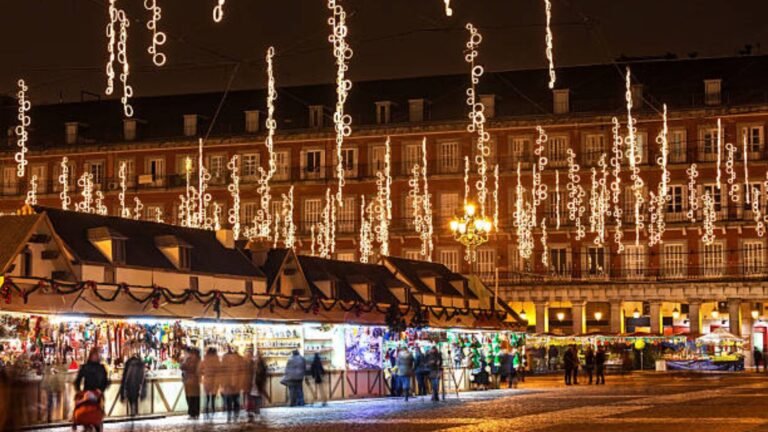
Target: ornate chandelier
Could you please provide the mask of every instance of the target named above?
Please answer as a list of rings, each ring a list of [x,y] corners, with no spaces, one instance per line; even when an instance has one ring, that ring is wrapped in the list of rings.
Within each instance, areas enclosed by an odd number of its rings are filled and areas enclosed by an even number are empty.
[[[461,217],[452,219],[449,226],[454,236],[455,240],[465,246],[467,252],[465,257],[467,261],[471,262],[476,260],[476,251],[477,247],[487,242],[489,238],[490,233],[493,228],[493,223],[488,217],[484,217],[476,214],[476,205],[469,203],[464,206],[464,213]]]

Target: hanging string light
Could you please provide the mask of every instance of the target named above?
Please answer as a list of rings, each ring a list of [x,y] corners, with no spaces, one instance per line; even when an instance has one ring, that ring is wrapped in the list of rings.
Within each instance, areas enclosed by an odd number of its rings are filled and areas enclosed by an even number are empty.
[[[133,90],[132,86],[128,84],[130,69],[127,53],[128,29],[130,24],[128,19],[124,10],[120,9],[118,12],[118,17],[120,25],[120,29],[119,38],[117,44],[117,59],[122,68],[119,78],[123,88],[121,99],[126,117],[132,117],[134,113],[133,106],[129,103],[129,99],[133,96]]]
[[[106,28],[108,58],[106,66],[107,86],[106,84],[105,95],[112,95],[114,91],[115,70],[114,65],[116,57],[117,46],[116,37],[117,33],[116,26],[119,20],[118,14],[118,10],[116,6],[116,0],[109,0],[108,11],[109,22],[107,23]]]
[[[696,163],[692,163],[690,167],[686,171],[688,178],[688,206],[687,217],[691,223],[696,223],[696,213],[699,207],[698,201],[699,202],[696,184],[696,178],[699,176]]]
[[[568,174],[569,181],[567,185],[567,189],[569,197],[569,202],[567,203],[568,215],[570,221],[574,222],[576,230],[576,240],[581,240],[586,235],[584,226],[582,223],[582,217],[586,210],[583,201],[586,193],[583,187],[581,186],[579,173],[580,167],[575,161],[576,156],[572,149],[568,148],[566,154],[567,154]]]
[[[453,15],[453,10],[451,7],[451,0],[443,0],[445,9],[445,13],[447,17],[448,15],[449,17]]]
[[[265,140],[265,146],[267,150],[268,167],[266,170],[259,166],[258,171],[259,175],[257,192],[260,198],[260,207],[257,211],[254,223],[255,236],[264,239],[269,239],[271,236],[270,228],[272,224],[271,220],[272,216],[270,210],[272,198],[271,193],[270,182],[276,171],[276,156],[274,150],[274,139],[277,123],[274,118],[275,107],[274,103],[277,98],[273,68],[274,47],[269,47],[266,54],[267,74],[267,95],[266,99],[267,111],[267,117],[265,124],[267,132]]]
[[[716,186],[718,190],[721,190],[721,166],[722,144],[722,127],[721,120],[719,117],[717,120],[717,147],[716,178]]]
[[[548,268],[549,264],[548,263],[548,253],[547,234],[546,217],[543,217],[541,223],[541,236],[542,252],[542,256],[541,261],[544,267],[544,268]]]
[[[471,66],[471,84],[467,91],[467,103],[470,108],[469,118],[470,122],[467,128],[468,132],[477,134],[476,141],[477,153],[475,157],[475,162],[478,167],[478,174],[479,178],[476,184],[478,195],[478,202],[481,212],[481,217],[485,217],[485,208],[487,192],[487,158],[490,157],[491,150],[489,145],[490,135],[485,129],[485,123],[486,119],[484,111],[485,107],[478,97],[476,88],[484,72],[483,66],[474,64],[478,54],[478,48],[482,41],[482,36],[472,24],[468,23],[465,28],[470,32],[470,37],[466,45],[465,61]]]
[[[240,216],[240,179],[239,172],[238,155],[233,155],[227,166],[231,173],[231,182],[227,187],[233,201],[233,206],[229,209],[228,222],[232,225],[233,235],[235,240],[239,239],[241,229]]]
[[[498,232],[499,230],[499,189],[500,185],[499,176],[499,166],[497,163],[494,168],[494,185],[493,200],[494,204],[493,219],[493,226],[495,231]]]
[[[534,207],[536,209],[541,203],[546,201],[548,196],[548,188],[546,184],[542,182],[542,174],[548,162],[544,152],[545,145],[548,140],[548,136],[543,128],[537,125],[538,136],[536,140],[536,146],[534,150],[534,153],[536,157],[536,169],[533,176],[533,186],[532,191]]]
[[[755,222],[755,228],[756,232],[759,237],[763,237],[765,233],[765,223],[762,216],[760,206],[760,192],[757,187],[753,187],[751,194],[752,195],[751,202],[751,206],[753,215],[753,219]]]
[[[294,188],[292,184],[287,195],[282,193],[282,216],[284,221],[283,228],[284,247],[294,250],[295,247],[296,237],[296,228],[293,217],[294,205]]]
[[[144,206],[139,197],[134,197],[134,201],[133,218],[135,220],[140,220],[142,215],[142,212],[144,208]]]
[[[733,202],[738,202],[739,198],[738,195],[739,189],[739,185],[736,181],[737,175],[734,167],[735,163],[734,158],[736,150],[736,146],[731,143],[726,143],[725,147],[726,157],[725,167],[726,177],[726,181],[728,184],[728,197]]]
[[[88,213],[94,213],[95,211],[93,207],[93,174],[86,172],[78,179],[77,183],[81,190],[82,201],[76,204],[75,208],[77,212]]]
[[[32,176],[29,182],[29,187],[26,196],[25,200],[25,204],[32,206],[37,205],[38,201],[37,197],[38,185],[38,179],[37,175],[32,175]]]
[[[360,255],[359,259],[361,263],[368,263],[370,258],[373,256],[373,242],[372,221],[373,215],[371,209],[371,205],[366,206],[365,200],[365,196],[361,194],[360,227],[360,234],[359,232],[360,240]]]
[[[311,256],[317,256],[316,251],[316,233],[315,226],[314,224],[310,226],[311,245],[310,252]]]
[[[28,136],[28,128],[31,123],[31,117],[27,114],[31,108],[31,104],[26,95],[28,88],[23,79],[19,79],[17,84],[19,88],[17,95],[18,103],[18,124],[15,128],[15,133],[17,137],[17,145],[19,149],[15,154],[14,159],[17,164],[17,177],[24,177],[26,167],[29,161],[26,159]]]
[[[469,157],[465,155],[464,160],[464,190],[463,203],[463,207],[466,207],[468,203],[470,191],[469,180],[469,174],[470,166]]]
[[[154,216],[155,222],[160,223],[164,223],[163,214],[163,210],[159,207],[155,207],[155,214]]]
[[[533,248],[534,244],[532,230],[536,223],[533,213],[531,203],[525,199],[525,191],[521,181],[521,164],[518,160],[517,169],[517,181],[515,199],[514,224],[516,230],[518,245],[518,250],[520,257],[526,260],[530,258],[533,252]]]
[[[221,228],[221,217],[222,209],[218,202],[213,201],[213,229],[218,232]]]
[[[392,183],[391,168],[391,156],[390,139],[388,136],[385,144],[384,167],[384,172],[377,171],[376,176],[377,193],[375,203],[375,212],[376,222],[375,232],[376,240],[379,244],[379,252],[381,256],[388,256],[390,252],[389,245],[389,233],[392,216],[392,211],[391,188]]]
[[[226,0],[216,0],[217,2],[213,9],[213,22],[218,23],[222,21],[224,12],[223,9]]]
[[[336,86],[337,100],[333,119],[336,133],[336,156],[337,160],[336,173],[338,180],[338,190],[336,196],[339,205],[343,207],[342,193],[345,182],[345,173],[342,150],[345,137],[351,136],[351,126],[352,120],[351,115],[345,113],[345,104],[353,83],[345,76],[349,67],[348,62],[353,55],[353,51],[347,41],[348,29],[346,22],[346,13],[343,7],[334,0],[328,0],[328,8],[332,14],[328,21],[332,31],[329,37],[329,41],[333,46],[333,53],[336,60],[337,71],[336,76]]]
[[[316,232],[318,249],[318,256],[325,258],[331,258],[335,250],[335,198],[332,197],[330,188],[326,188],[325,204],[321,214],[321,222],[317,224],[318,228]]]
[[[196,226],[208,230],[212,229],[213,225],[212,217],[208,217],[207,210],[212,199],[212,195],[207,190],[212,175],[207,170],[204,165],[203,146],[203,139],[199,137],[198,146],[198,192],[197,221]]]
[[[95,209],[95,213],[101,215],[108,215],[108,210],[105,204],[104,205],[105,197],[101,190],[96,190],[95,193],[94,205]]]
[[[640,234],[644,226],[644,216],[641,210],[644,203],[643,191],[644,185],[638,165],[642,159],[642,151],[645,149],[638,149],[636,126],[636,120],[632,115],[633,101],[631,89],[631,73],[629,67],[627,67],[625,85],[626,88],[625,95],[627,114],[627,126],[628,134],[625,142],[628,146],[628,152],[627,157],[629,161],[634,199],[635,245],[639,247],[640,241]]]
[[[556,187],[555,194],[556,194],[555,199],[555,206],[556,226],[557,231],[560,229],[561,221],[560,210],[561,204],[560,187],[559,170],[555,170],[555,189]]]
[[[668,184],[670,180],[670,173],[668,170],[668,158],[669,152],[668,139],[667,107],[664,103],[662,112],[663,119],[662,128],[655,140],[659,146],[660,153],[657,159],[657,163],[660,167],[661,177],[656,194],[651,193],[649,210],[651,217],[649,229],[649,246],[661,243],[666,226],[665,223],[665,208],[669,200],[668,189]]]
[[[743,157],[744,173],[745,195],[746,204],[750,204],[750,187],[748,165],[748,144],[747,135],[745,131],[743,138]]]
[[[273,249],[277,249],[280,236],[280,215],[281,214],[277,213],[274,216],[274,231],[275,235],[273,237]]]
[[[433,237],[434,233],[433,218],[433,213],[431,201],[431,196],[428,185],[427,158],[426,136],[422,141],[422,165],[421,169],[423,184],[423,197],[420,203],[423,205],[424,225],[424,229],[421,234],[422,242],[421,254],[425,260],[431,262],[434,248]]]
[[[620,204],[621,190],[621,163],[623,156],[623,138],[621,134],[619,121],[616,117],[612,117],[612,155],[610,162],[612,169],[611,173],[613,178],[610,187],[613,206],[612,215],[614,219],[614,241],[617,247],[617,253],[622,253],[624,249],[623,240],[623,234],[622,222],[623,210]]]
[[[197,227],[196,223],[197,221],[196,215],[197,213],[197,191],[191,183],[192,161],[190,157],[185,157],[185,179],[186,183],[185,194],[180,194],[179,196],[181,203],[179,207],[180,225],[186,227]]]
[[[151,31],[152,37],[151,44],[148,49],[148,52],[152,57],[153,62],[156,66],[161,67],[166,63],[166,55],[159,51],[159,47],[165,44],[167,39],[166,34],[163,32],[158,30],[158,25],[162,17],[162,8],[157,4],[157,0],[144,0],[144,8],[151,13],[151,18],[147,21],[146,28]]]
[[[551,30],[551,19],[552,15],[551,11],[552,7],[550,0],[544,0],[545,5],[546,25],[545,41],[546,47],[545,52],[549,65],[549,83],[548,85],[550,89],[554,89],[556,78],[553,56],[553,34]]]
[[[605,220],[606,214],[610,214],[609,197],[607,183],[607,170],[606,155],[604,152],[598,161],[598,165],[602,176],[598,179],[596,167],[591,168],[591,179],[590,202],[589,201],[590,213],[589,219],[590,227],[590,232],[596,234],[594,242],[597,246],[602,246],[605,242],[605,228],[606,224]]]
[[[716,220],[715,201],[710,192],[710,190],[706,190],[702,198],[703,220],[703,225],[704,231],[702,235],[702,241],[704,245],[712,245],[715,239],[715,224]]]
[[[71,198],[69,195],[69,168],[68,159],[65,155],[60,163],[60,174],[58,178],[58,181],[61,187],[60,197],[62,210],[68,210],[71,203]]]
[[[121,161],[120,163],[118,175],[119,175],[119,180],[120,192],[118,193],[118,197],[120,208],[120,216],[124,218],[130,218],[130,210],[126,207],[125,198],[126,200],[127,180],[127,165],[126,161]]]

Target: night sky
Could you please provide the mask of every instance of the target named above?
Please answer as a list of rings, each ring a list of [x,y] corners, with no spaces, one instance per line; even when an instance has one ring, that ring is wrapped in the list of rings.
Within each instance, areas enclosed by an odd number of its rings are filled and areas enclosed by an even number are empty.
[[[329,14],[324,0],[226,0],[223,23],[214,24],[210,15],[217,0],[157,0],[164,12],[160,27],[170,37],[163,50],[168,56],[167,66],[157,69],[146,51],[151,36],[145,25],[149,15],[143,8],[143,0],[118,0],[118,6],[126,8],[132,22],[129,31],[129,52],[135,96],[220,91],[224,89],[238,64],[232,87],[236,89],[264,87],[264,49],[273,44],[277,50],[275,69],[278,86],[331,82],[335,75],[330,45],[327,41]],[[349,39],[355,53],[348,71],[352,81],[466,72],[462,52],[466,38],[465,23],[470,20],[485,35],[478,60],[490,71],[544,67],[544,0],[452,0],[454,17],[445,17],[442,0],[340,0],[348,11]],[[734,55],[747,44],[753,44],[753,53],[764,53],[768,47],[768,0],[552,0],[556,66],[607,63],[621,56],[653,56],[672,53],[684,58],[695,51],[701,57]],[[17,78],[26,78],[34,103],[80,100],[82,91],[104,96],[106,0],[4,0],[0,12],[0,39],[1,43],[0,94],[13,95]]]

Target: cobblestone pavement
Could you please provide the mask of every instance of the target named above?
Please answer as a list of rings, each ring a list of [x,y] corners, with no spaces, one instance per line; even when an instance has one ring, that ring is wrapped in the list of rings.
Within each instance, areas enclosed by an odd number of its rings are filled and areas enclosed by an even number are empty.
[[[250,431],[275,430],[295,432],[344,431],[383,432],[428,431],[496,431],[579,432],[583,431],[640,432],[669,431],[694,432],[768,432],[768,376],[755,374],[700,376],[663,375],[613,377],[605,387],[584,385],[565,387],[553,378],[530,378],[516,390],[499,390],[449,395],[445,402],[433,403],[427,398],[416,398],[406,402],[400,399],[378,399],[329,403],[327,407],[281,408],[265,409],[256,423],[228,424],[223,416],[210,421],[191,422],[182,417],[176,417],[143,421],[135,424],[107,424],[104,431],[141,431],[164,432],[191,431]],[[62,428],[52,430],[64,432],[70,429]]]

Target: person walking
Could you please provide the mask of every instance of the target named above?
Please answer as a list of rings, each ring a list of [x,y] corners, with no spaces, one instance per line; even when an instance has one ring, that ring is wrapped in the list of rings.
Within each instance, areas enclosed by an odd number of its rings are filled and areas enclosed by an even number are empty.
[[[257,353],[252,365],[253,370],[251,388],[248,396],[247,403],[248,417],[251,422],[255,420],[255,416],[259,414],[262,403],[262,398],[266,393],[267,367],[266,363],[261,353]]]
[[[588,379],[588,384],[592,385],[593,381],[593,375],[595,363],[595,355],[592,347],[590,346],[587,350],[585,354],[584,371],[586,372]]]
[[[184,360],[180,367],[182,374],[182,378],[188,409],[188,414],[189,418],[195,420],[199,418],[200,410],[200,392],[201,388],[200,371],[200,358],[199,351],[193,347],[187,347],[186,351],[186,355]]]
[[[97,431],[101,431],[103,427],[103,402],[104,398],[103,394],[109,384],[108,375],[105,367],[101,362],[100,352],[96,346],[90,350],[87,362],[80,367],[74,381],[74,387],[77,395],[81,395],[76,404],[72,429],[76,430],[78,424],[86,424],[95,427]],[[86,416],[88,423],[82,421]]]
[[[209,347],[201,364],[201,372],[203,379],[203,388],[205,392],[205,418],[211,418],[215,415],[216,409],[216,400],[220,384],[219,382],[221,373],[221,364],[216,347]]]
[[[564,375],[565,381],[565,385],[572,385],[572,379],[573,369],[576,363],[575,356],[574,352],[572,347],[568,347],[565,352],[563,356]]]
[[[425,364],[425,368],[427,371],[432,390],[432,396],[431,400],[436,402],[439,401],[439,392],[440,380],[442,373],[443,363],[442,356],[435,345],[433,346],[426,355]]]
[[[139,357],[136,348],[130,348],[131,355],[124,365],[123,374],[119,391],[120,401],[127,401],[127,413],[129,417],[134,417],[138,415],[138,408],[139,398],[143,399],[146,397],[145,378],[145,366],[143,362]]]
[[[427,394],[426,383],[430,372],[426,366],[426,356],[417,345],[414,351],[414,369],[416,378],[417,388],[417,394],[420,396],[424,396]]]
[[[577,385],[579,384],[578,379],[578,374],[581,363],[579,356],[579,350],[578,346],[573,345],[573,362],[574,360],[572,371],[573,376],[572,379],[572,384]]]
[[[282,383],[288,387],[290,406],[301,406],[305,405],[303,391],[303,382],[306,371],[306,361],[300,354],[298,350],[294,350],[286,365],[283,378]]]
[[[756,372],[760,372],[760,365],[762,362],[763,366],[763,370],[764,372],[768,372],[768,368],[766,366],[763,353],[761,352],[759,348],[755,347],[754,349],[753,356]]]
[[[513,358],[511,354],[505,350],[502,353],[500,357],[500,365],[499,369],[500,375],[500,379],[499,388],[503,382],[508,382],[508,388],[513,388],[513,374],[514,376]]]
[[[323,385],[323,380],[325,372],[320,355],[317,353],[315,353],[310,368],[310,374],[317,388],[319,397],[323,407],[327,405],[327,394],[324,386]]]
[[[556,348],[553,344],[549,347],[548,354],[548,367],[550,371],[552,371],[556,370],[557,363],[559,355],[557,347]]]
[[[605,348],[601,346],[598,350],[595,356],[596,384],[605,384],[605,377],[604,370],[605,366],[606,356]]]
[[[410,384],[414,369],[414,360],[413,356],[407,348],[403,347],[400,351],[397,358],[397,368],[398,380],[400,384],[399,386],[404,395],[406,403],[408,401],[410,392]]]
[[[49,425],[53,420],[54,407],[59,408],[62,406],[62,398],[64,393],[65,387],[66,368],[64,364],[55,362],[44,369],[44,373],[41,383],[42,388],[45,390],[47,403],[46,418]]]
[[[240,408],[240,392],[242,388],[243,376],[243,360],[233,347],[229,347],[221,362],[222,376],[220,380],[221,392],[225,402],[225,407],[227,415],[227,421],[230,422],[238,419]]]

